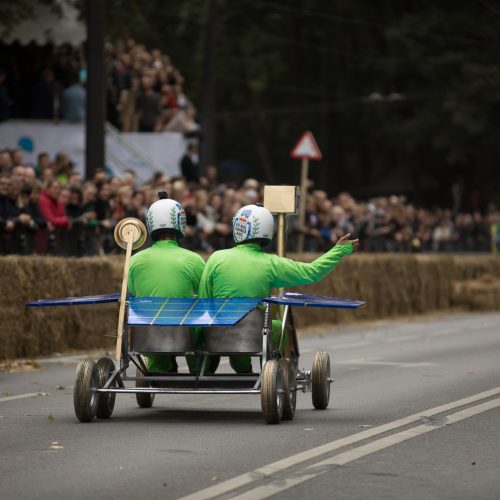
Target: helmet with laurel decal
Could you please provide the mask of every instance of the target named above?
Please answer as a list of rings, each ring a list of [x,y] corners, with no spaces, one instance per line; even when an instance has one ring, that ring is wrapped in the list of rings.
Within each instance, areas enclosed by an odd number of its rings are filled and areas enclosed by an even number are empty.
[[[186,217],[185,212],[181,204],[175,200],[168,199],[168,194],[164,191],[158,193],[159,200],[153,203],[148,210],[146,218],[147,227],[153,241],[157,241],[163,234],[175,234],[179,240],[184,236],[186,228]]]
[[[271,243],[274,233],[274,218],[270,212],[260,204],[255,204],[251,205],[247,205],[239,209],[233,218],[233,238],[237,245],[244,242],[258,242],[266,244]]]

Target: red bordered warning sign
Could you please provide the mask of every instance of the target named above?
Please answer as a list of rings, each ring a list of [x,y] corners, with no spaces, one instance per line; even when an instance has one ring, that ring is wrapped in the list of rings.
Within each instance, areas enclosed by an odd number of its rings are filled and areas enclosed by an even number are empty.
[[[307,158],[313,160],[321,160],[322,156],[321,152],[311,131],[305,131],[302,135],[290,154],[292,158],[297,159]]]

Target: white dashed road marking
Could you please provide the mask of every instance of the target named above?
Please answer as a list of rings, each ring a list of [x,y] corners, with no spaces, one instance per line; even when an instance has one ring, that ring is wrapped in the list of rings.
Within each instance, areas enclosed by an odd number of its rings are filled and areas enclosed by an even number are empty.
[[[258,468],[225,481],[181,498],[180,500],[207,500],[221,496],[242,487],[267,478],[271,478],[275,474],[325,454],[405,426],[419,422],[424,417],[429,417],[486,399],[500,394],[500,386],[486,391],[405,417],[325,444]],[[447,417],[447,423],[451,423],[487,410],[494,407],[500,406],[500,398],[464,410]],[[307,480],[318,475],[317,471],[309,471],[305,469],[305,476],[290,479],[290,486],[297,484],[298,479]],[[362,446],[326,460],[333,460],[367,445]],[[431,430],[439,427],[425,425],[416,427],[414,429],[424,428]],[[257,489],[253,489],[251,498],[259,498],[255,494]],[[265,498],[279,491],[275,491],[260,498]],[[282,479],[279,484],[283,484]]]

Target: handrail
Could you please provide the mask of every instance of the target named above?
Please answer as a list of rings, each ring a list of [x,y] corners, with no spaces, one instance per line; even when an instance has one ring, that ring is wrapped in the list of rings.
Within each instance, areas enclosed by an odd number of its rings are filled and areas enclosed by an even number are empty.
[[[105,127],[106,133],[108,133],[112,136],[126,149],[134,156],[137,157],[145,163],[150,169],[153,174],[159,171],[163,171],[163,167],[146,154],[141,148],[125,137],[123,135],[119,130],[110,123],[106,121]]]
[[[106,150],[106,156],[109,162],[110,163],[114,166],[119,167],[119,170],[120,168],[122,174],[130,167],[128,166],[118,158],[112,152],[108,150]]]

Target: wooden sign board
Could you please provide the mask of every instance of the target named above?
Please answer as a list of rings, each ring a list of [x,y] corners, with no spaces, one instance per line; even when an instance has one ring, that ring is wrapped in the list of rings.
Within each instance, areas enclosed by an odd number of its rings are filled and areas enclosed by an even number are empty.
[[[268,209],[272,213],[298,214],[300,207],[300,188],[297,186],[274,186],[266,185],[264,188],[264,207]]]

